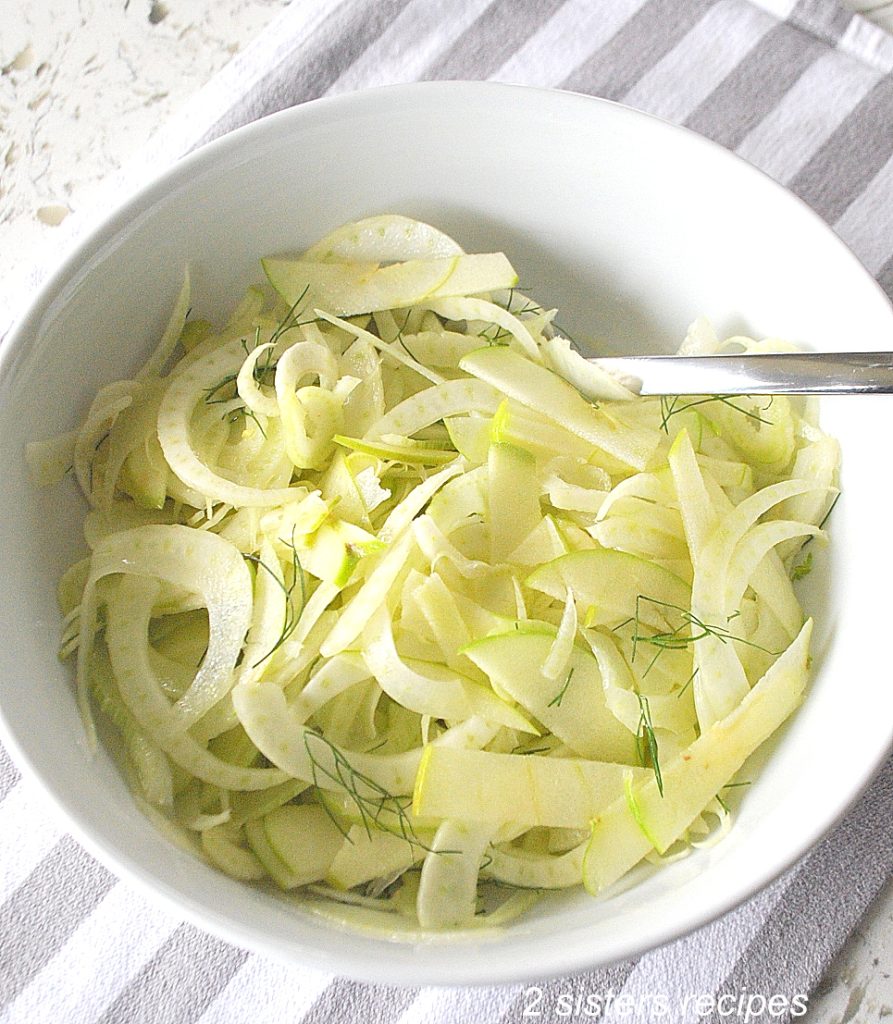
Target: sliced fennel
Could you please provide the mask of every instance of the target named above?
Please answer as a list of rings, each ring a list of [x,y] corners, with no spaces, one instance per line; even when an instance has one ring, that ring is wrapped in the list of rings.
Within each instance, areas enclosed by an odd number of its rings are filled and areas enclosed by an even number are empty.
[[[340,227],[296,258],[262,261],[277,296],[253,287],[222,329],[188,319],[189,275],[151,357],[133,378],[103,386],[77,431],[30,445],[26,457],[36,484],[57,483],[70,469],[91,507],[83,527],[90,550],[59,581],[63,656],[77,655],[79,703],[90,732],[94,708],[121,734],[127,776],[142,800],[172,818],[201,856],[236,879],[299,890],[314,908],[350,924],[377,920],[389,932],[484,927],[525,912],[540,890],[581,885],[599,894],[641,860],[720,840],[732,823],[717,794],[795,708],[806,689],[810,632],[790,579],[803,574],[800,547],[818,537],[837,493],[839,448],[788,400],[639,399],[589,365],[551,326],[554,314],[515,292],[516,274],[503,253],[469,255],[435,227],[385,214]],[[684,344],[716,351],[721,343],[699,322]],[[705,819],[720,807],[721,828],[707,839]]]

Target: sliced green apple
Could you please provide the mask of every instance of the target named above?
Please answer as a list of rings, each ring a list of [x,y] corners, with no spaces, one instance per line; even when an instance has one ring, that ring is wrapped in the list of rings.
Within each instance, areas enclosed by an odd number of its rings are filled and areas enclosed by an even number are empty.
[[[621,426],[584,399],[574,387],[555,373],[504,346],[491,346],[474,351],[461,359],[459,368],[497,388],[510,398],[549,418],[631,468],[643,471],[660,442],[659,432],[639,430]]]
[[[489,677],[495,689],[506,693],[526,711],[579,755],[592,760],[636,764],[635,737],[607,708],[601,673],[593,654],[574,646],[568,665],[557,681],[546,677],[542,669],[555,640],[556,632],[541,625],[536,633],[514,630],[480,639],[465,647],[462,652]]]
[[[368,531],[372,528],[367,509],[350,467],[343,452],[336,451],[330,465],[320,480],[320,488],[323,497],[330,507],[337,508],[338,517]]]
[[[271,851],[284,865],[292,884],[288,886],[303,885],[322,879],[335,857],[343,841],[343,835],[322,807],[310,804],[302,805],[286,804],[262,818],[264,832]]]
[[[347,583],[360,560],[365,556],[382,549],[386,546],[372,534],[349,522],[335,520],[323,523],[310,539],[308,545],[299,549],[298,554],[301,567],[312,575],[340,587]]]
[[[416,814],[454,820],[550,827],[586,827],[592,818],[622,795],[625,773],[632,773],[638,780],[647,777],[647,770],[581,759],[515,755],[428,745],[418,770],[412,808]]]
[[[568,552],[568,546],[552,515],[546,514],[535,527],[509,554],[507,560],[512,564],[520,566],[536,566],[553,561]]]
[[[534,457],[524,449],[506,443],[493,443],[488,452],[488,471],[489,485],[487,514],[490,530],[491,560],[496,563],[505,561],[509,553],[538,525],[542,518],[539,502],[539,488]]]
[[[136,504],[144,508],[159,509],[163,507],[167,496],[167,489],[170,472],[157,439],[152,437],[147,442],[130,452],[125,461],[119,478],[119,482],[123,490],[131,496]]]
[[[374,262],[352,263],[332,263],[270,258],[261,261],[272,286],[290,306],[300,302],[305,309],[320,308],[339,317],[413,306],[427,299],[474,294],[512,287],[517,281],[517,275],[503,253],[491,253],[405,261],[384,266]]]
[[[296,779],[290,779],[285,782],[265,790],[237,792],[231,796],[231,821],[237,823],[246,823],[262,817],[290,801],[309,787],[309,783]]]
[[[368,830],[361,825],[354,825],[350,829],[328,870],[325,877],[327,883],[340,890],[347,890],[374,879],[389,877],[400,871],[411,867],[423,859],[427,853],[416,836],[406,838],[389,831],[382,831],[373,827]],[[433,833],[426,836],[429,844]]]
[[[286,866],[284,862],[271,847],[265,830],[263,817],[248,822],[245,826],[245,835],[251,849],[262,865],[265,870],[279,887],[286,890],[294,888],[301,884],[300,878]]]
[[[333,440],[343,447],[385,460],[412,465],[442,465],[457,459],[457,451],[438,448],[409,438],[373,440],[347,437],[342,435],[335,435]]]
[[[731,713],[718,721],[672,761],[662,767],[660,787],[654,775],[643,782],[630,781],[625,792],[593,820],[591,836],[583,863],[584,886],[596,895],[627,872],[654,847],[661,853],[670,847],[749,757],[785,720],[800,703],[808,674],[807,666],[812,620],[808,620],[796,639]]]
[[[463,250],[454,240],[438,229],[418,220],[395,214],[373,216],[345,224],[326,235],[303,253],[303,260],[330,262],[339,261],[385,261],[452,256],[462,254]]]
[[[586,616],[587,625],[601,625],[613,628],[624,621],[638,617],[641,622],[664,628],[670,618],[677,626],[679,616],[673,614],[675,609],[687,610],[692,602],[690,588],[684,581],[658,564],[629,553],[596,546],[588,550],[572,552],[540,567],[527,577],[525,584],[562,601],[568,588],[573,592],[579,608]]]
[[[446,417],[444,422],[450,438],[456,449],[472,464],[479,465],[487,460],[490,441],[490,419],[477,415]]]

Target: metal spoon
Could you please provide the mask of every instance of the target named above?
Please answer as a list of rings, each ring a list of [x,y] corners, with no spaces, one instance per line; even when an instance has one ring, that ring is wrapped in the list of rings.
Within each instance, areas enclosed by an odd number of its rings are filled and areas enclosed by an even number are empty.
[[[588,360],[607,372],[635,393],[643,395],[772,394],[893,394],[893,352],[726,354],[707,356],[631,356],[611,358],[593,358]]]

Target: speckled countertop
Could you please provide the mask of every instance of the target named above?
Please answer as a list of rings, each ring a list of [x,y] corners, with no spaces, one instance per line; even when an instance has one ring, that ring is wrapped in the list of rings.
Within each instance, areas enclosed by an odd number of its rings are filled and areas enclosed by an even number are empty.
[[[53,263],[53,250],[58,247],[59,228],[72,212],[89,210],[100,200],[106,179],[146,145],[154,130],[265,26],[285,4],[283,0],[13,0],[0,1],[0,309],[18,298],[24,271],[38,261]]]
[[[65,234],[68,215],[96,207],[109,178],[149,143],[154,129],[161,124],[275,16],[286,0],[40,0],[0,0],[0,313],[20,305],[29,269],[39,263],[52,264]],[[813,1024],[861,1024],[893,1017],[893,882],[849,942],[813,1000],[806,1019]],[[893,27],[893,2],[860,3],[851,4],[888,28]]]

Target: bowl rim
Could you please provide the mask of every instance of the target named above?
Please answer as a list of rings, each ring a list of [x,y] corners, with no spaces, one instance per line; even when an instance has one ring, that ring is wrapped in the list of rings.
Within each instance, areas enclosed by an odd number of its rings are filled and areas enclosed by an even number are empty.
[[[49,803],[81,845],[114,874],[181,919],[228,942],[288,965],[301,964],[365,982],[405,985],[475,986],[531,983],[603,967],[634,957],[699,930],[760,892],[817,845],[860,798],[893,749],[893,739],[869,761],[845,799],[823,815],[768,867],[745,878],[734,892],[724,891],[690,911],[653,929],[645,939],[621,941],[609,955],[592,955],[583,943],[568,947],[543,942],[536,936],[524,936],[515,946],[519,952],[530,944],[537,944],[535,967],[523,955],[489,964],[487,957],[470,958],[463,968],[437,971],[424,963],[395,963],[384,953],[390,943],[369,937],[381,956],[371,958],[342,948],[337,956],[299,938],[282,950],[256,927],[227,915],[140,866],[106,837],[95,833],[43,778],[39,766],[24,752],[0,704],[0,738],[24,778],[30,778],[49,799]],[[0,347],[0,382],[7,376],[16,358],[38,335],[44,318],[66,283],[121,231],[126,223],[150,212],[169,190],[184,184],[199,171],[211,170],[220,155],[233,154],[264,138],[273,141],[290,131],[298,134],[305,119],[346,111],[372,118],[384,107],[414,95],[436,104],[438,95],[476,100],[497,94],[545,103],[582,104],[611,110],[611,114],[681,138],[734,167],[763,179],[777,195],[797,204],[820,231],[840,259],[884,300],[893,329],[893,307],[882,288],[830,226],[798,196],[737,154],[686,127],[620,103],[574,91],[487,81],[431,81],[389,85],[311,100],[262,117],[202,145],[175,161],[121,200],[74,243],[31,298]]]

